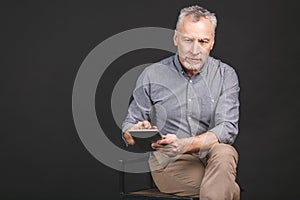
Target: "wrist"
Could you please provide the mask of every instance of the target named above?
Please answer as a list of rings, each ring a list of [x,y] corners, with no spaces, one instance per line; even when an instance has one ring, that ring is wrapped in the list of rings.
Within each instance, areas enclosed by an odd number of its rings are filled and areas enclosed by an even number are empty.
[[[191,137],[189,138],[184,138],[180,139],[182,143],[183,149],[182,147],[182,152],[185,153],[193,153],[199,151],[197,147],[198,139],[195,137]]]

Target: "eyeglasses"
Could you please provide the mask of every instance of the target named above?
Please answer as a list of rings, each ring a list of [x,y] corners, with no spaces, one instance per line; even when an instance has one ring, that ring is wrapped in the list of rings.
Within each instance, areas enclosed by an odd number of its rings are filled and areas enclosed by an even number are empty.
[[[210,39],[206,38],[202,39],[196,39],[184,34],[180,33],[179,31],[175,30],[176,35],[177,35],[179,40],[182,44],[183,45],[188,48],[193,48],[194,46],[194,44],[199,44],[197,45],[201,47],[202,48],[204,48],[210,45]]]

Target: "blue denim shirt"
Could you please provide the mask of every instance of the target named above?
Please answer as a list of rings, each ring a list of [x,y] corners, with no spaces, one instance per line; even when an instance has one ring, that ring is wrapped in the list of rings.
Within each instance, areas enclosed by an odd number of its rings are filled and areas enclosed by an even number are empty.
[[[162,134],[175,134],[180,138],[195,136],[209,131],[213,132],[221,143],[233,144],[238,132],[239,108],[239,86],[237,74],[233,68],[217,59],[209,56],[201,70],[190,78],[184,71],[176,54],[151,65],[142,72],[137,81],[136,86],[133,92],[133,100],[129,106],[128,110],[128,114],[122,125],[122,131],[124,132],[139,121],[148,120],[152,125],[156,125]]]

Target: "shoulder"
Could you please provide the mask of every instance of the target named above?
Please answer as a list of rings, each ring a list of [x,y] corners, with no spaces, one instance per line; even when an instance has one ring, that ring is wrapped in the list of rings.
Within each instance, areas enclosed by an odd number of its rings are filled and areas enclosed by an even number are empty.
[[[155,84],[155,83],[161,85],[166,85],[171,78],[172,80],[174,76],[175,78],[176,72],[174,62],[174,56],[170,56],[152,64],[146,67],[142,72],[139,77],[137,81],[136,86],[147,86]]]
[[[169,73],[173,71],[174,71],[175,68],[174,63],[175,55],[173,55],[151,64],[148,67],[147,66],[143,72],[146,76],[146,74],[149,75],[154,74],[158,75],[162,73]]]
[[[207,65],[208,63],[207,71],[209,74],[213,73],[217,73],[221,75],[222,76],[226,76],[226,74],[236,74],[236,72],[234,68],[228,64],[224,62],[219,59],[217,59],[213,57],[210,56],[209,55]]]
[[[209,67],[215,68],[221,70],[231,71],[235,71],[233,67],[226,63],[222,61],[221,60],[210,56],[209,58],[208,56],[208,61]]]
[[[164,65],[169,66],[174,64],[175,56],[176,55],[171,55],[173,56],[168,56],[170,57],[165,58],[158,62],[160,64]]]

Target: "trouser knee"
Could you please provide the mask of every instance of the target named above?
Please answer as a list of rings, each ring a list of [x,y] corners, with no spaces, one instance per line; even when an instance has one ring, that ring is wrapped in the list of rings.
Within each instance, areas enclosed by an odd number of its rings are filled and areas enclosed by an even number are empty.
[[[230,145],[226,144],[215,144],[210,150],[207,156],[208,160],[208,164],[210,161],[210,163],[213,162],[217,164],[219,163],[222,165],[220,166],[225,166],[226,163],[228,163],[236,167],[236,166],[238,162],[238,154],[234,147]]]

